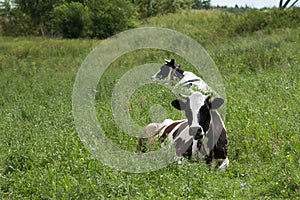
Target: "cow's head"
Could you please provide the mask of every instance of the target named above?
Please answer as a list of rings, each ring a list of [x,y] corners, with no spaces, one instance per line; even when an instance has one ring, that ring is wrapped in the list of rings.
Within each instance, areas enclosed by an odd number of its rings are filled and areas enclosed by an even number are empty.
[[[219,108],[224,102],[225,101],[221,98],[215,98],[215,99],[211,101],[211,96],[206,96],[199,92],[195,92],[191,94],[193,95],[188,96],[182,95],[180,96],[186,101],[183,101],[179,99],[172,101],[172,106],[179,110],[181,110],[185,111],[185,114],[187,118],[189,127],[189,134],[193,136],[194,136],[195,139],[202,139],[206,134],[208,130],[210,125],[211,117],[210,110],[213,110]]]
[[[182,75],[183,71],[181,70],[180,69],[180,65],[175,63],[175,59],[167,60],[165,58],[166,63],[162,66],[161,67],[159,71],[152,76],[152,80],[174,80],[174,77],[181,79],[184,76]]]

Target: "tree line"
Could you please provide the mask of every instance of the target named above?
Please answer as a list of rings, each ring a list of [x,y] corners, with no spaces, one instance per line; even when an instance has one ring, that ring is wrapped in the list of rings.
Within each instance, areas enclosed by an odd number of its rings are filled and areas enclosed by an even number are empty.
[[[150,17],[171,13],[177,13],[183,10],[196,9],[210,9],[211,5],[210,0],[46,0],[2,0],[0,7],[0,35],[15,36],[40,35],[50,37],[77,38],[96,38],[101,39],[106,38],[124,30],[136,27],[136,21],[146,19]],[[286,1],[280,0],[280,6],[286,6],[289,0]]]

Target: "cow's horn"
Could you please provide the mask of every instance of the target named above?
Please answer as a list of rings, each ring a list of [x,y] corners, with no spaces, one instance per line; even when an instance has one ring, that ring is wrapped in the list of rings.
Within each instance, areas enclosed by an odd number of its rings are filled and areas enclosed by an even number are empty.
[[[184,99],[188,99],[188,96],[187,95],[179,94],[180,97]]]

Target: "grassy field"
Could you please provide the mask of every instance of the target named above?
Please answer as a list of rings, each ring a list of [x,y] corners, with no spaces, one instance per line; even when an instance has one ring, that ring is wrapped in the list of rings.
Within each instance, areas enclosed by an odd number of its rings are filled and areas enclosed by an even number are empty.
[[[92,156],[82,143],[76,131],[72,111],[72,92],[76,74],[81,64],[90,51],[101,42],[94,40],[67,40],[32,38],[14,38],[0,37],[0,199],[172,199],[300,199],[300,141],[299,101],[300,95],[300,29],[295,27],[270,28],[270,26],[250,32],[237,34],[221,28],[220,24],[215,25],[220,18],[231,17],[220,13],[198,12],[186,13],[151,19],[146,25],[171,28],[184,33],[203,44],[215,62],[221,73],[226,87],[227,102],[226,125],[228,131],[230,167],[225,171],[218,171],[207,168],[204,163],[195,163],[187,161],[182,166],[175,163],[157,171],[141,174],[123,173],[104,165]],[[141,50],[129,54],[115,61],[105,73],[98,86],[96,101],[97,116],[107,135],[120,148],[133,152],[137,143],[137,138],[129,136],[118,129],[113,119],[110,103],[112,88],[121,76],[134,66],[149,62],[162,62],[162,58],[172,56],[168,52]],[[139,89],[131,100],[131,114],[138,124],[144,125],[150,122],[148,113],[149,105],[155,103],[166,107],[168,116],[174,118],[180,117],[180,113],[172,109],[168,103],[175,97],[157,85],[151,85]],[[175,56],[182,66],[190,67],[183,59]],[[201,29],[198,22],[204,20]],[[242,182],[247,184],[242,191]],[[217,29],[225,31],[220,34]]]

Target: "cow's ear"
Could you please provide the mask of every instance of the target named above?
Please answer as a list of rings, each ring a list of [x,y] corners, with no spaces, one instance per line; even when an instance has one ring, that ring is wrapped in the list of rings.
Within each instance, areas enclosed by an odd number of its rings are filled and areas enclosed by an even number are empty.
[[[175,59],[173,59],[175,58],[171,59],[170,63],[169,63],[171,67],[172,65],[172,68],[175,64]]]
[[[181,100],[177,99],[173,101],[172,100],[171,104],[173,107],[179,110],[185,110],[186,104],[186,103]]]
[[[215,98],[211,103],[211,109],[216,110],[214,109],[218,109],[224,102],[224,99],[220,98]]]

